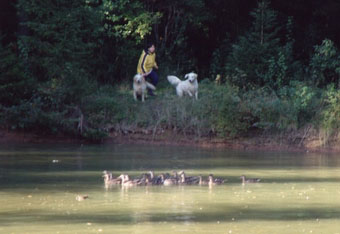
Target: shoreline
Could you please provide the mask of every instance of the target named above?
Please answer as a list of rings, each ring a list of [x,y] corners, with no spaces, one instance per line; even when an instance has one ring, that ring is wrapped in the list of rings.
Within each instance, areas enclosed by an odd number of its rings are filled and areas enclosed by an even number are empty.
[[[333,146],[328,146],[328,147],[317,145],[312,137],[303,140],[305,144],[288,142],[286,138],[278,138],[278,136],[266,136],[256,135],[249,137],[230,139],[226,139],[215,137],[202,137],[198,138],[193,136],[187,136],[171,133],[159,133],[155,135],[148,133],[131,133],[123,134],[115,132],[110,133],[109,137],[99,142],[95,142],[77,137],[71,137],[63,135],[57,135],[41,136],[35,133],[28,132],[10,131],[0,130],[0,144],[7,144],[34,143],[38,144],[51,143],[67,143],[96,144],[133,144],[156,145],[179,146],[190,146],[206,148],[214,148],[247,151],[258,151],[281,152],[294,152],[317,153],[340,153],[340,145],[335,143]]]
[[[277,140],[272,137],[262,137],[260,140],[259,137],[249,138],[228,139],[224,139],[216,137],[211,138],[189,139],[187,137],[179,136],[174,141],[174,137],[163,137],[156,139],[152,139],[154,137],[143,134],[130,134],[132,135],[120,136],[116,136],[105,141],[105,143],[122,144],[138,144],[157,145],[180,146],[195,146],[205,148],[211,148],[226,149],[244,151],[255,151],[278,152],[288,152],[311,153],[340,153],[340,147],[312,147],[300,146],[296,144],[290,144],[283,142],[277,142]]]

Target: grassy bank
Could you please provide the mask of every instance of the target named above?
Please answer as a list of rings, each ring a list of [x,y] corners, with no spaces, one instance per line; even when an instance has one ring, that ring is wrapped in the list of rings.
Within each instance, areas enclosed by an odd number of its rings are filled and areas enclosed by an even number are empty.
[[[1,121],[7,130],[22,130],[30,132],[37,132],[41,135],[56,135],[61,133],[67,136],[77,137],[94,141],[100,141],[108,137],[112,133],[119,135],[130,135],[137,134],[154,138],[163,135],[176,135],[183,139],[222,139],[226,140],[258,138],[274,138],[286,144],[293,144],[300,147],[312,142],[315,147],[328,147],[335,144],[338,138],[340,119],[340,92],[332,87],[325,89],[320,89],[310,86],[305,83],[296,82],[277,91],[268,88],[264,88],[247,91],[241,91],[237,88],[227,84],[219,85],[204,79],[200,84],[199,97],[198,101],[188,98],[178,98],[173,88],[163,81],[159,86],[157,92],[157,97],[149,97],[145,103],[133,101],[130,84],[113,87],[102,87],[82,100],[81,105],[75,106],[65,106],[58,111],[44,111],[44,100],[33,100],[11,108],[2,108]]]

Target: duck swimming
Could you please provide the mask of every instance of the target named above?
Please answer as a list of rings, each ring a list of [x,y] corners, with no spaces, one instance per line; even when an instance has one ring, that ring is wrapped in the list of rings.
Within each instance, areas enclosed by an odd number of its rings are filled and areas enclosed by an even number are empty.
[[[242,180],[242,184],[249,183],[256,183],[260,182],[261,179],[257,178],[245,178],[247,177],[243,175],[240,177]]]
[[[198,184],[199,182],[199,177],[194,176],[188,177],[186,175],[184,171],[180,171],[182,172],[179,172],[180,178],[179,183],[182,184]]]
[[[148,179],[149,183],[151,182],[152,185],[156,185],[160,184],[160,178],[156,177],[155,176],[153,171],[149,171],[148,174],[149,174],[149,178]]]
[[[103,175],[102,177],[104,178],[104,182],[105,186],[107,186],[121,184],[122,181],[121,178],[116,178],[114,179],[112,175],[112,173],[108,172],[105,170],[104,172],[103,170]]]
[[[120,178],[122,181],[121,185],[124,186],[133,186],[137,184],[135,183],[134,182],[130,180],[129,176],[126,174],[122,174],[117,178]]]
[[[177,184],[177,180],[168,176],[166,176],[163,174],[160,175],[162,182],[162,183],[164,186],[168,186]]]
[[[118,177],[122,179],[122,184],[120,185],[124,186],[128,186],[126,187],[132,186],[145,185],[145,180],[142,179],[144,178],[142,178],[131,180],[128,174],[122,174]]]
[[[210,174],[206,180],[203,179],[202,175],[196,176],[187,176],[185,172],[181,171],[177,173],[176,171],[172,171],[173,175],[171,175],[168,173],[163,173],[156,177],[153,171],[149,171],[141,174],[141,176],[131,180],[128,174],[121,174],[118,178],[113,178],[112,173],[105,170],[102,177],[104,178],[105,187],[107,188],[111,185],[119,184],[124,187],[135,186],[161,185],[167,186],[174,185],[192,185],[196,184],[203,185],[217,185],[225,183],[227,179],[218,178],[214,178],[213,174]],[[243,174],[240,178],[242,179],[242,184],[249,183],[256,183],[261,180],[257,178],[246,178]]]
[[[208,178],[209,178],[209,180],[208,184],[211,185],[219,185],[224,183],[226,181],[220,178],[215,178],[214,179],[213,174],[210,174]]]
[[[210,182],[209,181],[203,180],[202,176],[200,175],[198,176],[199,180],[199,183],[197,184],[202,185],[206,185]]]
[[[76,198],[77,201],[82,201],[88,198],[88,195],[77,195]]]

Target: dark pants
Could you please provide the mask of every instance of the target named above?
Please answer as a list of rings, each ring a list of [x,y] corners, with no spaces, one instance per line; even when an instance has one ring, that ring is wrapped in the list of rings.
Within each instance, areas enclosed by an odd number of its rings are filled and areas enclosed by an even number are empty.
[[[156,72],[154,71],[152,71],[147,77],[146,75],[146,80],[155,86],[157,85],[158,81],[158,76]],[[148,88],[148,94],[152,96],[154,96],[153,91],[153,90]]]
[[[147,77],[146,75],[146,80],[155,86],[157,85],[158,81],[158,77],[157,73],[153,70]]]

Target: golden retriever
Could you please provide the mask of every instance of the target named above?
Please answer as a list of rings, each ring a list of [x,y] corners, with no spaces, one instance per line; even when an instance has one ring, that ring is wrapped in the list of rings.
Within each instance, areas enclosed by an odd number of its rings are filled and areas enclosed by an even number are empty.
[[[137,96],[141,96],[141,99],[143,103],[147,94],[147,88],[154,90],[156,89],[155,86],[145,80],[145,77],[140,74],[136,74],[133,79],[133,94],[134,100],[138,101],[137,100]]]

